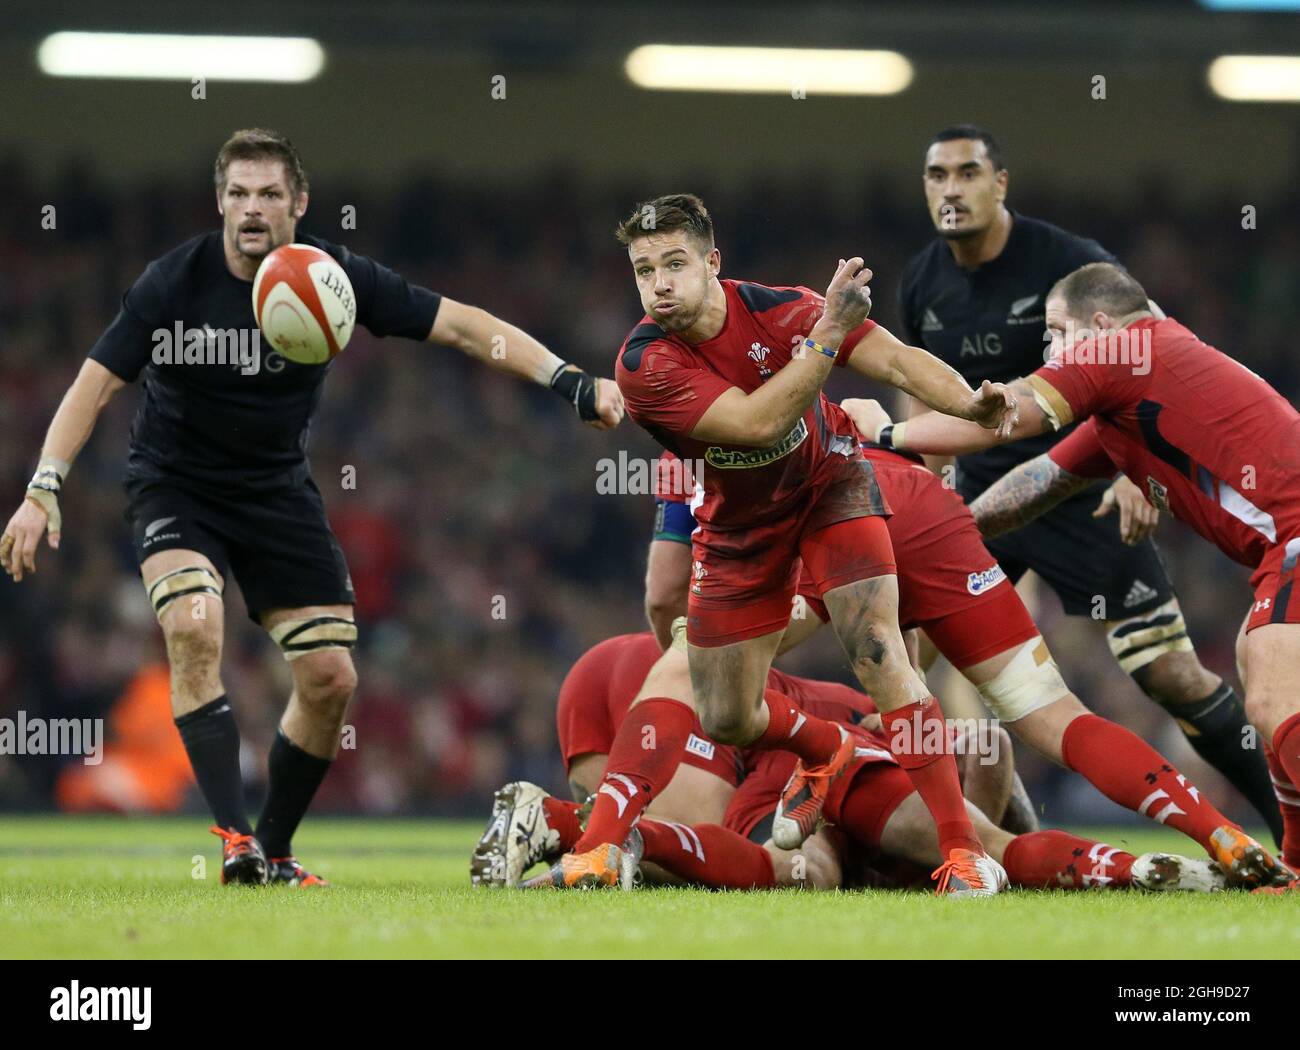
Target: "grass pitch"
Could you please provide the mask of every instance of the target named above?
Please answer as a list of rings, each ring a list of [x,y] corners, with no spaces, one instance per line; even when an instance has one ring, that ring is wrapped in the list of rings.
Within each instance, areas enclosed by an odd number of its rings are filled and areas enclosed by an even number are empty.
[[[630,894],[474,891],[468,884],[468,855],[482,828],[478,823],[309,819],[295,843],[300,859],[334,883],[326,890],[220,887],[218,843],[200,819],[43,818],[0,819],[0,956],[8,958],[790,958],[1300,958],[1300,895],[1265,899],[1238,892],[1205,895],[1099,891],[1011,892],[993,900],[949,901],[923,894],[870,891],[847,893],[713,893],[699,890],[653,889]],[[1135,853],[1156,849],[1189,851],[1193,847],[1174,832],[1115,830],[1094,836]]]

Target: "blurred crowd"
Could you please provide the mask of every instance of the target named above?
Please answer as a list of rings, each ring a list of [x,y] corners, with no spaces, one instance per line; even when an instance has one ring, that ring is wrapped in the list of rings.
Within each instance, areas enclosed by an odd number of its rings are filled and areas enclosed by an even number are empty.
[[[652,458],[654,444],[629,421],[611,435],[584,428],[553,394],[504,378],[450,350],[398,340],[379,341],[361,329],[332,369],[309,445],[313,469],[357,586],[360,686],[348,719],[351,735],[316,804],[324,812],[479,814],[500,782],[521,777],[564,791],[553,720],[555,692],[567,668],[587,648],[612,634],[643,629],[642,582],[653,509],[649,496],[597,494],[598,460],[619,453]],[[498,313],[593,372],[610,375],[616,349],[640,313],[626,258],[612,239],[613,226],[638,197],[685,188],[701,193],[714,214],[725,275],[823,288],[839,256],[860,252],[875,271],[875,318],[896,328],[894,293],[903,262],[931,236],[919,186],[870,183],[846,193],[815,183],[753,183],[740,192],[712,187],[707,178],[670,186],[586,187],[575,172],[557,172],[505,190],[416,176],[396,191],[320,182],[301,229],[369,254],[419,283]],[[161,637],[135,570],[119,481],[138,389],[130,386],[111,403],[65,484],[63,549],[39,551],[37,574],[18,585],[0,578],[0,717],[106,717],[109,757],[124,756],[152,731],[157,748],[124,762],[148,783],[87,790],[71,759],[0,756],[0,808],[201,808],[169,736]],[[0,162],[0,507],[4,520],[18,503],[56,404],[128,287],[149,260],[218,222],[209,178],[122,186],[74,161],[51,184],[11,157]],[[1300,308],[1300,212],[1291,200],[1175,202],[1155,181],[1117,205],[1014,183],[1013,207],[1099,239],[1125,262],[1165,310],[1295,398],[1300,380],[1290,339]],[[1033,600],[1068,678],[1085,701],[1147,735],[1213,790],[1224,786],[1192,757],[1173,725],[1108,660],[1100,633],[1062,617],[1052,596]],[[247,617],[234,586],[227,589],[224,679],[243,732],[250,799],[261,791],[266,753],[288,693],[289,675],[279,652]],[[1244,573],[1177,525],[1165,523],[1160,537],[1204,662],[1231,676],[1232,640],[1249,598]],[[1023,755],[1025,781],[1049,821],[1115,819],[1120,813],[1084,784]],[[847,680],[847,666],[824,637],[784,662],[797,673]],[[879,394],[837,374],[831,394]],[[356,230],[339,229],[343,206],[356,208]],[[1256,229],[1242,229],[1243,205],[1256,206]],[[42,208],[52,203],[55,228],[42,229]]]

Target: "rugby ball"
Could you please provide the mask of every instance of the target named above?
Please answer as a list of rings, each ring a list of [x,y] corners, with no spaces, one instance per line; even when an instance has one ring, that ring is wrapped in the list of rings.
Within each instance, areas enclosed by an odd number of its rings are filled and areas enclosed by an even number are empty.
[[[355,325],[356,301],[352,286],[345,270],[332,256],[313,246],[295,243],[279,247],[266,256],[255,275],[252,294],[254,315],[263,336],[273,349],[292,362],[310,365],[323,364],[342,351],[349,341]]]

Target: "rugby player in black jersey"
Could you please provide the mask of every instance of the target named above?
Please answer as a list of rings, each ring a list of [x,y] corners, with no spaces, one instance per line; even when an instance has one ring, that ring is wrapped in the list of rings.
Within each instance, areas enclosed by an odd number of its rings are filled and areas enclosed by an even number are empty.
[[[151,264],[125,295],[118,316],[98,340],[54,416],[26,497],[0,536],[0,564],[16,581],[35,571],[35,552],[43,532],[57,550],[61,531],[59,490],[103,407],[117,391],[143,374],[144,393],[134,420],[125,478],[127,509],[142,577],[164,633],[170,667],[173,715],[224,845],[222,882],[321,884],[293,858],[291,839],[338,750],[345,710],[355,688],[353,590],[343,554],[332,533],[306,459],[307,432],[329,365],[300,365],[273,353],[246,353],[257,330],[251,303],[252,281],[262,260],[276,247],[297,241],[325,250],[345,268],[355,292],[357,322],[378,336],[396,335],[455,348],[504,373],[549,386],[568,400],[583,420],[599,428],[614,427],[624,412],[617,385],[567,364],[526,333],[487,313],[414,285],[363,255],[295,231],[308,206],[308,181],[291,142],[265,128],[237,131],[218,152],[213,173],[222,227],[189,240]],[[224,624],[221,597],[231,575],[239,584],[251,618],[269,632],[289,661],[294,686],[270,754],[267,798],[255,828],[245,812],[236,723],[220,671]],[[184,333],[185,348],[167,345],[176,332]]]
[[[1042,367],[1046,350],[1044,312],[1048,290],[1062,277],[1088,262],[1116,261],[1100,244],[1007,208],[1008,174],[993,135],[973,125],[959,125],[937,133],[926,152],[923,178],[929,212],[938,236],[908,262],[900,284],[901,337],[952,365],[976,389],[983,380],[1006,382]],[[1157,517],[1136,487],[1122,477],[1112,485],[1101,482],[1072,496],[1026,527],[986,543],[1013,582],[1031,568],[1058,594],[1067,614],[1103,619],[1111,652],[1142,689],[1175,718],[1195,751],[1224,775],[1249,800],[1280,840],[1281,820],[1264,762],[1259,752],[1242,747],[1246,712],[1231,686],[1203,667],[1194,651],[1174,590],[1150,533]],[[1036,458],[1072,428],[958,457],[955,484],[968,503],[1020,463]],[[1121,520],[1106,516],[1118,506]],[[912,413],[925,407],[912,400]]]

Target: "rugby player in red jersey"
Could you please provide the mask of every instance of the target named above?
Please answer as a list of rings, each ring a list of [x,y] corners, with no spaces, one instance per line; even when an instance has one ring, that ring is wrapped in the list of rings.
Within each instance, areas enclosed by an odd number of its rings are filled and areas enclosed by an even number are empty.
[[[1113,264],[1096,263],[1073,271],[1054,286],[1046,302],[1046,322],[1052,338],[1051,359],[1030,377],[1016,381],[1021,407],[1011,438],[1042,433],[1088,417],[1093,421],[1050,450],[1050,469],[1042,493],[1028,500],[1015,494],[1024,476],[989,489],[979,510],[985,520],[1008,516],[1023,520],[1052,505],[1059,489],[1077,487],[1079,478],[1122,470],[1160,508],[1172,512],[1234,560],[1251,567],[1255,601],[1238,632],[1237,655],[1249,719],[1264,737],[1270,770],[1283,805],[1285,861],[1300,862],[1300,791],[1300,703],[1295,694],[1294,670],[1300,661],[1300,602],[1291,603],[1292,583],[1300,547],[1300,413],[1259,376],[1206,343],[1172,318],[1157,320],[1148,309],[1146,292],[1132,276]],[[988,437],[964,421],[933,412],[894,425],[876,406],[870,424],[884,442],[922,452],[961,453],[990,446],[1004,437]],[[1033,459],[1021,469],[1042,471],[1043,463]]]
[[[1047,758],[1080,774],[1115,803],[1187,834],[1225,868],[1234,883],[1253,886],[1270,879],[1274,864],[1265,850],[1225,816],[1161,754],[1129,730],[1090,711],[1068,687],[1021,598],[986,547],[968,506],[914,455],[863,444],[863,453],[872,463],[885,500],[896,510],[887,523],[898,567],[899,623],[904,630],[922,629],[938,651],[974,685],[994,715],[1020,739]],[[793,617],[788,635],[804,638],[828,619],[825,606],[804,574],[799,583],[807,611],[801,622]],[[660,510],[656,517],[656,538],[678,537],[690,520],[690,512]],[[671,499],[673,480],[689,481],[689,471],[680,463],[676,469],[659,468],[656,488],[661,502]],[[1012,810],[1015,830],[1033,830],[1035,825],[1018,822],[1019,807]],[[668,592],[669,585],[650,580],[657,590]],[[857,411],[854,401],[848,401],[851,418]]]
[[[831,783],[843,772],[853,752],[852,739],[831,722],[810,716],[778,693],[765,690],[767,671],[789,618],[800,556],[818,586],[857,675],[877,702],[904,764],[937,823],[945,864],[941,881],[958,892],[996,893],[1005,876],[986,856],[966,814],[952,754],[927,754],[917,739],[942,719],[939,706],[910,664],[897,624],[894,565],[884,518],[889,512],[847,417],[820,392],[833,361],[839,360],[872,377],[902,387],[929,404],[994,427],[1011,424],[1006,389],[988,383],[974,393],[953,369],[868,322],[870,273],[859,258],[841,262],[824,298],[805,288],[776,288],[719,278],[721,260],[707,211],[696,196],[677,195],[642,204],[619,228],[647,315],[625,340],[615,372],[630,414],[666,448],[704,461],[688,621],[688,647],[694,695],[704,728],[721,743],[791,750],[801,759],[775,818],[773,840],[785,849],[797,846],[814,828]],[[646,802],[670,779],[695,712],[666,698],[650,697],[642,704],[662,746],[650,750],[635,739],[620,740],[612,753],[579,854],[622,842]]]
[[[870,699],[848,686],[790,676],[773,669],[768,684],[797,700],[803,709],[841,725],[855,740],[855,757],[829,792],[824,813],[834,826],[821,828],[795,852],[779,850],[769,841],[772,816],[797,759],[787,751],[741,751],[709,740],[696,723],[672,782],[652,802],[629,836],[630,848],[619,851],[620,866],[587,870],[578,885],[630,887],[638,858],[647,879],[737,889],[795,886],[820,889],[859,885],[923,888],[939,857],[934,825],[905,772],[896,764]],[[1031,887],[1140,886],[1158,889],[1219,890],[1226,880],[1219,865],[1164,853],[1138,857],[1057,830],[1016,836],[995,826],[1007,803],[1013,766],[1009,737],[999,729],[997,745],[963,767],[963,784],[972,821],[995,859],[1005,860],[1012,883]],[[561,686],[556,713],[560,746],[576,798],[586,798],[585,782],[598,783],[613,741],[644,675],[661,656],[653,634],[622,635],[600,643],[578,660]],[[507,783],[495,795],[492,818],[470,861],[474,885],[514,886],[531,865],[572,847],[579,836],[579,803],[553,798],[535,784]],[[562,864],[523,884],[529,888],[571,884]],[[674,695],[689,702],[689,674],[681,674]],[[969,741],[961,741],[955,750],[975,755]]]

